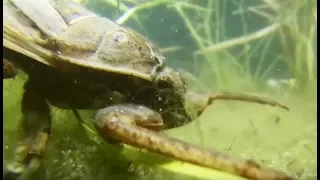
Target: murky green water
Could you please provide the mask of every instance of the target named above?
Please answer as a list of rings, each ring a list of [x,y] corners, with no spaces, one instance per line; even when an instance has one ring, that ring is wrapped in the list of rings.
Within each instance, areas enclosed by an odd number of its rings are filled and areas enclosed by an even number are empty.
[[[247,0],[227,3],[223,0],[209,1],[160,1],[154,0],[150,1],[131,1],[138,3],[162,2],[151,8],[138,11],[135,16],[130,17],[124,24],[135,29],[145,35],[162,48],[170,66],[187,70],[198,79],[192,82],[192,89],[196,90],[240,92],[257,94],[274,99],[290,107],[290,112],[278,108],[241,102],[225,101],[215,101],[197,121],[180,128],[169,130],[166,134],[178,138],[187,142],[218,150],[235,157],[253,159],[265,165],[285,171],[300,179],[316,179],[316,105],[316,69],[315,64],[316,56],[314,50],[315,40],[310,33],[315,27],[314,10],[316,14],[315,2],[306,0],[280,6],[278,10],[267,10],[261,10],[260,14],[253,11],[264,2]],[[52,138],[44,158],[46,174],[50,179],[72,180],[133,179],[187,179],[182,175],[176,174],[165,171],[147,167],[124,158],[117,147],[103,146],[99,145],[90,140],[78,123],[71,112],[57,109],[52,106],[53,122]],[[23,83],[27,78],[22,72],[15,80],[4,80],[4,156],[6,161],[12,157],[16,141],[16,133],[18,122],[21,116],[20,103],[23,91]],[[279,16],[284,17],[290,13],[300,24],[294,24],[292,19],[282,20],[285,25],[271,33],[257,39],[235,46],[230,47],[224,51],[211,51],[202,55],[194,55],[194,52],[230,39],[247,36],[273,24],[270,18]],[[118,16],[114,6],[109,4],[112,0],[99,1],[93,0],[84,4],[100,14],[114,19]],[[81,116],[90,124],[93,112],[82,111]],[[135,3],[121,0],[127,6],[121,6],[122,15],[127,8],[133,7]],[[292,86],[282,80],[294,79],[296,83]],[[197,177],[187,177],[193,180]],[[175,51],[168,51],[170,47]],[[303,20],[301,14],[305,15]]]

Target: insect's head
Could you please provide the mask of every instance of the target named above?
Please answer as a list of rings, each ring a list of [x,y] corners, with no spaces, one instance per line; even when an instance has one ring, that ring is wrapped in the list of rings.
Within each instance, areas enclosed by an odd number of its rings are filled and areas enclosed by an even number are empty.
[[[158,74],[154,81],[154,83],[157,89],[155,95],[153,95],[153,108],[157,109],[161,114],[163,118],[167,128],[177,127],[182,125],[192,120],[189,110],[185,107],[185,99],[187,91],[187,85],[180,73],[173,70],[167,67]]]
[[[187,86],[186,83],[180,74],[180,73],[173,70],[167,67],[160,72],[159,73],[155,79],[154,82],[159,89],[169,89],[182,96],[184,96],[187,90]]]

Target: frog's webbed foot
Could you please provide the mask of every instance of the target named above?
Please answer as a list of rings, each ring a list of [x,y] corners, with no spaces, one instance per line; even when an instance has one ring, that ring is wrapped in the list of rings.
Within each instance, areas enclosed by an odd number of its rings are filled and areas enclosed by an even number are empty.
[[[42,166],[42,159],[43,153],[47,144],[49,136],[51,129],[51,119],[49,106],[39,90],[34,86],[30,80],[28,80],[25,85],[25,91],[23,95],[22,102],[22,112],[23,116],[20,125],[21,135],[21,139],[19,139],[18,145],[14,154],[13,162],[6,164],[4,170],[3,179],[8,180],[13,180],[20,179],[20,177],[29,177],[34,175],[32,174],[38,173]]]
[[[286,110],[290,110],[289,109],[288,107],[277,102],[269,99],[253,95],[244,94],[238,93],[228,93],[224,92],[210,93],[198,93],[188,92],[186,96],[187,102],[189,102],[197,111],[199,116],[202,113],[208,105],[212,104],[214,100],[232,100],[255,103],[268,105],[273,106],[277,106]]]
[[[123,105],[117,105],[108,107],[97,112],[94,118],[94,124],[101,136],[108,141],[111,139],[156,153],[182,161],[226,172],[251,179],[258,180],[290,180],[292,178],[282,172],[276,170],[263,168],[256,163],[250,160],[237,160],[223,154],[211,150],[198,147],[170,137],[157,132],[162,128],[162,119],[159,113],[146,107],[132,104],[125,104]]]

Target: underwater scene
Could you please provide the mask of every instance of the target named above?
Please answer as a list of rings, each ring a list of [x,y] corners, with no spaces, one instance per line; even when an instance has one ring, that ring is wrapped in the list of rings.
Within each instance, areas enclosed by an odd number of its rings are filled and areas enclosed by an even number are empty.
[[[317,180],[317,151],[316,147],[317,129],[317,61],[317,0],[27,0],[3,0],[4,9],[3,34],[3,95],[4,159],[3,180],[104,180],[108,179],[123,180],[278,180]]]

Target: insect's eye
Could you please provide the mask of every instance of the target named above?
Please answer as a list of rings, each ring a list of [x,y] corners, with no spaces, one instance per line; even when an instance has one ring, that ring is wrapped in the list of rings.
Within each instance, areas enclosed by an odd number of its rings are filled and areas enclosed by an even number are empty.
[[[117,31],[119,32],[115,32],[113,36],[114,40],[118,43],[123,43],[128,41],[127,35],[123,32],[121,31]]]

